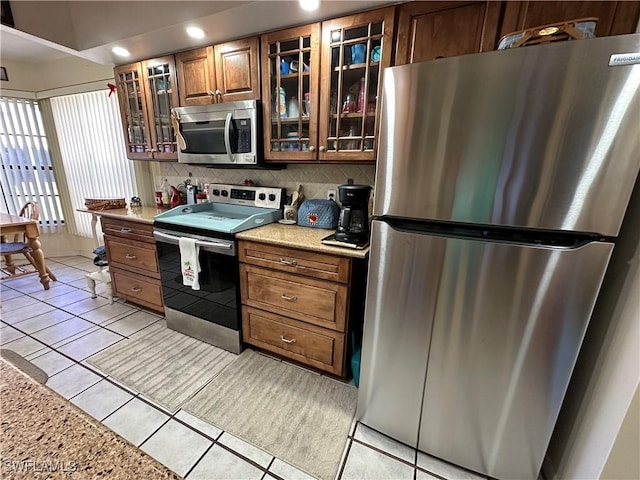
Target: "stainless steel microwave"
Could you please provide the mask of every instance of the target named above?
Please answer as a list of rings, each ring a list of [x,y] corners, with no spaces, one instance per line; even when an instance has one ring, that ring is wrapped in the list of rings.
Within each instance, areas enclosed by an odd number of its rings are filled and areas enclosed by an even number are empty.
[[[256,166],[262,161],[261,120],[260,103],[254,100],[232,102],[200,106],[182,107],[176,107],[172,109],[172,119],[178,145],[178,163],[247,166]]]

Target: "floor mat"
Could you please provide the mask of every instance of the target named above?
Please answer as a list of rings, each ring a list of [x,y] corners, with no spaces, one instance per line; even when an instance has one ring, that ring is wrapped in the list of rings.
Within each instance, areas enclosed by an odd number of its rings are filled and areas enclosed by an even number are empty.
[[[357,388],[337,381],[261,355],[246,349],[241,355],[208,385],[184,405],[183,409],[201,419],[235,435],[310,474],[324,480],[333,480],[336,476],[355,412],[357,397]]]
[[[146,396],[172,412],[176,412],[182,404],[197,392],[236,358],[234,354],[169,329],[162,324],[144,330],[128,339],[124,340],[89,358],[87,362],[105,373]]]

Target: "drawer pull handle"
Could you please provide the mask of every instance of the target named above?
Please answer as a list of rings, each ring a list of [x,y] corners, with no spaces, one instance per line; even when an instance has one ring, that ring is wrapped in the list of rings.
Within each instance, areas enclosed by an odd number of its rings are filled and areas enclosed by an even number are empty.
[[[281,257],[280,260],[279,258],[280,263],[284,264],[284,265],[297,266],[297,262],[296,260],[288,261]]]
[[[297,296],[289,296],[283,293],[281,294],[281,298],[282,298],[286,300],[294,302],[297,301]]]
[[[281,335],[281,337],[280,337],[283,342],[290,344],[292,344],[296,342],[296,339],[288,339]]]
[[[125,258],[129,260],[133,260],[137,258],[137,256],[135,255],[130,254],[126,254]]]
[[[121,228],[120,233],[130,233],[131,231],[131,229],[127,228]]]
[[[137,293],[141,292],[141,288],[136,287],[132,287],[131,290],[136,293]]]

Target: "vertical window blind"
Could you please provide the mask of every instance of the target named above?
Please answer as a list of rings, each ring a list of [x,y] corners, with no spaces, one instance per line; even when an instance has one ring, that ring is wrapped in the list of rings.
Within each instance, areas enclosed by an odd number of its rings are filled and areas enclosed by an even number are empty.
[[[71,233],[88,237],[92,236],[90,215],[75,210],[84,207],[85,198],[125,198],[128,204],[130,197],[135,195],[136,183],[133,163],[126,158],[126,151],[122,136],[122,129],[117,97],[113,94],[110,98],[106,90],[51,98],[51,107],[70,197],[75,216],[76,231]]]
[[[64,221],[58,190],[55,179],[47,140],[38,103],[33,100],[6,98],[0,98],[0,138],[2,163],[0,171],[0,187],[2,195],[1,206],[6,213],[17,214],[26,202],[37,202],[40,207],[40,225],[53,227],[62,225]]]

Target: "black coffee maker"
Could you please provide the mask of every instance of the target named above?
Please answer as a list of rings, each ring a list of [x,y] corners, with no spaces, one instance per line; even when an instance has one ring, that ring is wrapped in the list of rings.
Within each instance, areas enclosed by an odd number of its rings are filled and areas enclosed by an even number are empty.
[[[339,218],[338,227],[335,237],[337,241],[355,244],[366,244],[369,239],[369,228],[368,209],[371,186],[367,185],[346,184],[338,186],[338,196],[342,206]]]

